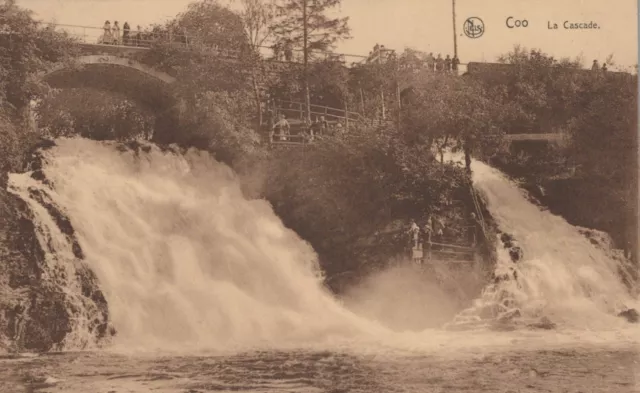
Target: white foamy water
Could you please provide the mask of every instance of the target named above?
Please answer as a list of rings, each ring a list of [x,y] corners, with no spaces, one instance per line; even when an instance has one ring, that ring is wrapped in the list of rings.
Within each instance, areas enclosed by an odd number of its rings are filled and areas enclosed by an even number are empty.
[[[526,319],[544,316],[564,327],[586,329],[608,329],[614,326],[628,326],[614,315],[625,309],[638,306],[638,299],[633,297],[622,282],[620,273],[621,263],[602,249],[594,245],[573,226],[560,217],[543,210],[528,200],[523,191],[496,169],[476,161],[472,165],[474,185],[486,201],[492,216],[502,231],[512,235],[523,250],[523,259],[514,265],[507,252],[498,244],[498,261],[496,276],[515,270],[518,280],[508,280],[487,287],[482,296],[476,303],[476,309],[502,302],[508,298]]]
[[[29,189],[39,189],[46,193],[72,222],[87,263],[96,274],[107,299],[113,324],[118,331],[116,343],[122,346],[169,346],[225,347],[317,341],[336,336],[364,335],[364,325],[353,315],[341,307],[323,287],[315,253],[310,246],[282,224],[265,200],[245,200],[231,170],[204,153],[193,151],[183,156],[162,151],[152,146],[149,153],[119,152],[114,144],[99,143],[81,139],[61,139],[53,149],[45,151],[44,173],[53,186],[53,190],[25,174],[11,176],[12,189],[33,206],[40,231],[51,237],[57,255],[50,258],[63,259],[69,269],[73,269],[73,259],[68,239],[59,231],[45,210],[29,197]]]
[[[44,151],[43,171],[51,186],[32,178],[30,173],[10,175],[10,190],[28,202],[33,212],[40,242],[47,250],[48,275],[69,297],[70,307],[83,310],[66,342],[68,350],[90,341],[86,327],[97,313],[80,295],[79,284],[72,279],[79,264],[86,263],[96,274],[109,306],[110,318],[117,331],[113,347],[133,349],[223,349],[236,350],[263,346],[273,348],[357,346],[378,353],[382,348],[431,349],[519,345],[560,344],[586,338],[572,331],[544,333],[526,332],[497,333],[480,330],[455,333],[437,329],[409,332],[394,332],[349,311],[324,288],[315,253],[310,246],[282,224],[266,200],[246,200],[231,170],[202,152],[192,151],[184,155],[159,150],[149,144],[147,152],[118,151],[117,145],[74,138],[58,140],[55,148]],[[617,265],[563,220],[540,210],[525,199],[521,191],[495,170],[475,162],[474,179],[501,228],[515,236],[525,251],[525,260],[518,264],[519,281],[488,287],[474,309],[480,309],[508,291],[528,316],[547,315],[557,322],[580,329],[594,326],[594,318],[607,332],[589,336],[592,341],[608,341],[617,337],[612,331],[626,324],[611,316],[622,304],[629,305],[631,300],[615,273]],[[37,190],[70,219],[85,257],[83,262],[74,257],[70,240],[62,233],[43,205],[31,195]],[[414,284],[411,301],[419,303],[421,286]],[[429,314],[429,306],[410,308]],[[54,272],[65,271],[62,279]],[[368,303],[369,309],[382,309]],[[439,292],[430,290],[424,296]]]

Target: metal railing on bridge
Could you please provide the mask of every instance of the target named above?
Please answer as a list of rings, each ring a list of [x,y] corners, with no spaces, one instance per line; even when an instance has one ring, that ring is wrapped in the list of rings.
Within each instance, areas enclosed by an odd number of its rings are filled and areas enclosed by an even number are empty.
[[[49,28],[63,30],[70,37],[83,44],[90,45],[106,45],[127,48],[132,48],[147,49],[158,43],[164,43],[187,49],[205,49],[229,57],[238,57],[241,51],[218,47],[217,45],[203,45],[197,41],[192,39],[186,34],[177,34],[171,31],[153,31],[137,29],[124,30],[121,28],[117,30],[100,27],[46,23],[42,23]]]
[[[161,31],[136,28],[128,30],[128,34],[121,28],[115,31],[118,37],[114,37],[113,25],[109,31],[104,27],[61,24],[40,22],[48,28],[62,30],[80,43],[87,45],[106,45],[127,48],[136,48],[142,50],[151,48],[154,44],[163,43],[189,50],[200,50],[231,58],[237,58],[243,53],[239,50],[225,48],[219,45],[203,43],[194,36],[187,33],[177,33],[173,31]],[[312,51],[309,56],[313,59],[336,60],[348,65],[348,59],[351,65],[361,63],[367,56],[320,51]],[[302,49],[293,49],[294,54],[289,60],[283,61],[269,53],[274,49],[268,46],[259,46],[258,49],[264,60],[300,64],[302,63]]]

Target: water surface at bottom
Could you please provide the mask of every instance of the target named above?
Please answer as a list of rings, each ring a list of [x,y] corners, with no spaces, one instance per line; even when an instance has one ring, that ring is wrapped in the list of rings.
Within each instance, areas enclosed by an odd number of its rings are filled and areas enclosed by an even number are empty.
[[[635,381],[640,374],[640,362],[636,348],[589,345],[590,346],[540,349],[517,349],[506,351],[470,351],[452,354],[355,354],[344,351],[267,351],[228,355],[188,356],[127,356],[101,352],[82,352],[53,354],[31,357],[6,357],[0,360],[0,392],[77,392],[114,393],[137,392],[189,393],[220,392],[381,392],[568,392],[572,393],[611,392],[640,392],[640,382]]]

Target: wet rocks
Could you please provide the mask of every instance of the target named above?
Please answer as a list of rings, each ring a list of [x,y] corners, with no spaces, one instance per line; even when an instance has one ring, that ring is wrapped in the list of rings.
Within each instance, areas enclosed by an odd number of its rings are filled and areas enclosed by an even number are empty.
[[[83,262],[84,254],[77,239],[71,222],[51,201],[44,191],[33,189],[30,196],[44,206],[69,241],[76,259],[59,263],[72,263],[76,268],[75,277],[68,277],[64,270],[51,270],[45,259],[45,252],[53,251],[52,244],[44,251],[37,239],[32,213],[26,202],[7,191],[7,176],[0,176],[0,343],[8,343],[14,351],[45,351],[60,349],[79,315],[83,313],[82,306],[96,311],[88,325],[90,335],[97,340],[116,333],[109,325],[108,305],[94,274]],[[45,184],[49,184],[42,169],[43,161],[41,150],[32,150],[24,164],[24,169],[32,171],[31,177]],[[77,280],[82,293],[70,295],[62,286],[69,280]],[[45,149],[56,145],[53,141],[43,140],[38,147]],[[76,296],[80,301],[70,301],[69,296]]]
[[[516,263],[520,261],[523,257],[523,251],[521,247],[520,247],[515,239],[512,235],[503,232],[500,236],[500,240],[502,241],[504,248],[508,250],[512,262]]]
[[[630,323],[638,323],[640,320],[640,314],[637,310],[633,309],[628,309],[624,311],[623,311],[618,314],[618,317],[624,318],[626,320]]]

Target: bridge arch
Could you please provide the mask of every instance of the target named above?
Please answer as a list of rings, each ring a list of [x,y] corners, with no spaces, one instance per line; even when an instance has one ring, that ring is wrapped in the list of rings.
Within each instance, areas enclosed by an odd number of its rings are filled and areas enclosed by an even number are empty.
[[[126,96],[156,111],[163,111],[176,104],[176,100],[171,86],[177,79],[166,73],[143,64],[133,58],[107,54],[88,54],[77,57],[74,64],[59,64],[47,71],[40,74],[40,78],[53,88],[90,88],[109,91]]]
[[[99,54],[94,54],[79,55],[72,64],[59,64],[39,75],[40,79],[47,83],[50,87],[58,89],[88,88],[97,90],[108,91],[129,98],[156,114],[156,122],[154,138],[174,130],[178,123],[178,106],[180,99],[172,85],[176,82],[176,78],[166,73],[143,64],[136,60],[125,55]]]
[[[159,81],[169,84],[174,83],[176,79],[168,74],[145,65],[135,60],[130,58],[112,55],[96,54],[92,54],[90,55],[83,55],[76,58],[75,61],[83,66],[92,65],[108,65],[128,68],[144,74]],[[41,74],[41,78],[45,80],[49,79],[55,74],[69,69],[69,66],[65,64],[58,64],[51,69]]]

